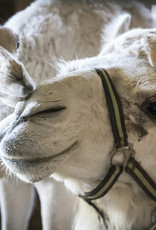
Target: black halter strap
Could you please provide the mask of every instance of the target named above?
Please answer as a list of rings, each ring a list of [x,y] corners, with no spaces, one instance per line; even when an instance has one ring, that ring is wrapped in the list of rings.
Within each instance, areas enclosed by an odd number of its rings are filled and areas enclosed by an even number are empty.
[[[130,158],[125,169],[125,170],[137,183],[151,199],[156,202],[156,184],[153,180],[148,174],[142,167],[140,163],[139,163],[132,157],[130,157]]]
[[[128,145],[127,136],[124,121],[124,119],[122,107],[119,96],[118,95],[108,74],[105,70],[101,69],[96,69],[97,74],[100,76],[103,86],[109,110],[112,129],[114,136],[115,143],[117,148],[123,147]],[[122,172],[123,170],[123,166],[116,166],[112,165],[107,174],[100,184],[93,190],[90,192],[86,192],[84,196],[81,196],[83,199],[92,200],[98,199],[102,197],[109,191],[116,181]]]
[[[123,171],[123,167],[127,173],[133,178],[144,191],[148,196],[156,202],[156,184],[152,179],[145,171],[138,162],[134,159],[133,154],[133,150],[127,158],[126,165],[112,165],[109,170],[105,177],[102,181],[96,188],[89,192],[87,192],[83,195],[78,195],[82,198],[97,211],[99,218],[103,220],[104,225],[106,226],[104,216],[101,210],[96,207],[92,200],[98,199],[104,196],[112,187],[116,181]],[[118,94],[113,84],[111,79],[106,70],[102,69],[96,69],[97,73],[101,79],[103,86],[109,110],[112,130],[116,147],[116,150],[121,149],[126,154],[126,150],[130,151],[129,145],[128,143],[126,130],[125,125],[123,112],[121,102]]]
[[[123,167],[121,166],[116,166],[112,165],[105,177],[102,181],[95,189],[90,192],[86,192],[84,196],[79,195],[81,196],[79,197],[81,197],[88,200],[95,200],[100,198],[107,194],[107,193],[111,188],[118,178],[122,172],[123,171]]]
[[[113,133],[116,146],[116,148],[119,148],[128,145],[127,136],[124,120],[124,117],[121,102],[118,93],[117,93],[115,88],[110,77],[106,71],[102,69],[96,69],[96,71],[100,77],[102,82],[106,98],[109,110],[111,123]]]

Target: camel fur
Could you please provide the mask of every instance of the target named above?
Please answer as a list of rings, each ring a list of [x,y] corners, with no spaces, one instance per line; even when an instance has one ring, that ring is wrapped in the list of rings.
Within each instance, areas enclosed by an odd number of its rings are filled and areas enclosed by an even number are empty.
[[[110,53],[114,48],[111,43],[107,45],[108,41],[114,43],[115,37],[133,27],[153,27],[155,23],[148,10],[142,5],[134,2],[131,6],[127,4],[119,5],[115,3],[113,4],[108,3],[104,6],[100,1],[96,5],[91,1],[86,4],[78,2],[67,1],[52,1],[48,0],[44,1],[38,0],[25,10],[12,17],[6,24],[6,25],[14,30],[19,36],[21,40],[21,44],[19,49],[18,56],[19,60],[23,62],[29,73],[37,83],[43,80],[52,78],[57,73],[53,66],[56,58],[63,58],[66,60],[71,60],[76,57],[90,57],[99,53],[101,45],[105,49],[101,52],[101,56]],[[65,73],[70,73],[70,69],[75,70],[86,66],[88,59],[84,60],[80,60],[66,64],[61,64],[61,72]],[[18,116],[23,109],[19,103],[16,109]],[[73,193],[83,192],[78,186],[75,186],[75,181],[73,181],[73,188],[80,190]],[[112,20],[112,13],[114,16],[113,27],[109,26],[105,26]],[[30,104],[30,109],[36,108],[36,104]],[[117,64],[119,56],[114,54],[116,62]],[[91,59],[91,63],[96,63],[96,58]],[[28,176],[27,180],[36,181],[36,179],[30,178]],[[113,34],[109,32],[110,28],[114,28]],[[86,82],[82,88],[87,87],[87,80]],[[149,56],[150,64],[153,58]],[[79,132],[82,127],[76,127]],[[58,147],[56,141],[55,152]],[[64,180],[67,185],[69,180]],[[109,161],[109,160],[105,162],[105,167]],[[91,186],[87,185],[87,191]],[[80,112],[76,115],[81,117]],[[120,17],[118,16],[122,13],[124,14]],[[7,119],[12,120],[12,116]],[[62,149],[64,148],[64,144],[62,143]],[[47,172],[47,176],[50,176],[49,172]],[[44,137],[43,139],[43,145],[45,142]],[[38,181],[40,177],[38,173],[38,177]],[[70,81],[73,82],[72,77]],[[87,109],[85,105],[84,110]],[[4,151],[2,147],[2,154]],[[100,175],[104,173],[105,172],[101,172]],[[47,154],[45,149],[44,153]],[[89,168],[90,164],[86,167]],[[85,144],[87,147],[87,142]],[[71,179],[69,183],[71,184]]]

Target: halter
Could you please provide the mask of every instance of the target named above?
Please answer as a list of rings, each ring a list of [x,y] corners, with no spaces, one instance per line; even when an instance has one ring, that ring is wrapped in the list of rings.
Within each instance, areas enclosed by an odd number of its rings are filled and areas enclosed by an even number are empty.
[[[92,201],[100,198],[107,194],[112,187],[115,183],[123,171],[124,171],[130,175],[144,191],[150,198],[156,202],[156,184],[143,168],[141,166],[139,162],[134,159],[134,152],[132,144],[128,143],[128,139],[125,126],[123,111],[122,106],[119,95],[116,90],[108,73],[103,69],[96,69],[97,73],[101,79],[103,86],[108,106],[109,110],[111,125],[113,133],[115,144],[115,148],[113,152],[113,157],[121,153],[124,157],[124,162],[113,163],[113,160],[110,168],[105,177],[102,181],[96,188],[89,192],[87,192],[83,195],[78,196],[82,198],[98,212],[98,216],[101,221],[107,226],[104,214]]]

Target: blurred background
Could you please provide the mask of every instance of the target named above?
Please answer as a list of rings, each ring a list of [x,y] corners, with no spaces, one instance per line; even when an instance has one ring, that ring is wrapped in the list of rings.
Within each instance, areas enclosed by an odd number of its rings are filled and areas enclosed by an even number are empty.
[[[0,0],[0,24],[2,24],[10,17],[18,11],[22,10],[23,9],[27,6],[30,5],[31,1],[32,2],[36,0]],[[156,0],[139,0],[139,1],[144,3],[148,8],[151,8],[152,5],[156,4]],[[116,0],[117,2],[120,1],[119,2],[122,0]],[[107,0],[102,0],[105,1],[109,1]]]
[[[27,6],[32,2],[35,0],[0,0],[0,24],[2,24],[11,16],[18,11],[22,10],[23,9]]]

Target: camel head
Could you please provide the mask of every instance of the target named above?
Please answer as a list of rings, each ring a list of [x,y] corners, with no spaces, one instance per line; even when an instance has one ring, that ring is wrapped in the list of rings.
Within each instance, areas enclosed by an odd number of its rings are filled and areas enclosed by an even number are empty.
[[[97,57],[74,61],[60,64],[60,74],[51,80],[45,81],[39,84],[34,92],[26,101],[18,103],[14,113],[1,122],[0,129],[0,148],[3,162],[15,173],[25,181],[34,182],[52,174],[58,178],[64,179],[67,184],[69,180],[74,183],[78,182],[79,186],[72,186],[72,190],[76,193],[82,193],[87,190],[90,190],[95,183],[103,178],[111,165],[114,146],[114,140],[110,120],[108,108],[102,83],[100,78],[94,68],[101,68],[107,70],[120,97],[123,109],[126,128],[128,136],[128,141],[132,144],[138,160],[156,181],[156,177],[153,170],[156,166],[155,142],[156,120],[156,29],[137,29],[128,32],[120,36],[107,46]],[[129,177],[126,181],[126,184],[130,181]]]
[[[26,97],[33,91],[34,87],[34,83],[25,69],[24,65],[19,61],[17,59],[17,52],[20,45],[19,39],[17,35],[10,29],[4,27],[0,27],[0,83],[0,100],[5,104],[9,105],[10,107],[14,107],[16,103],[20,100],[22,100]]]

